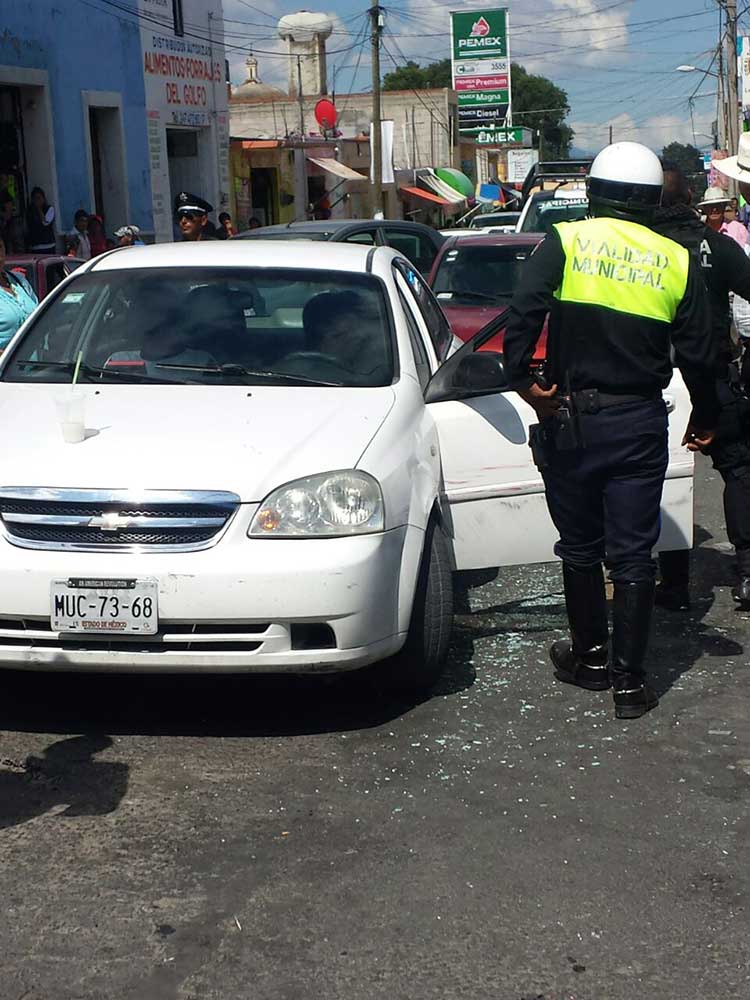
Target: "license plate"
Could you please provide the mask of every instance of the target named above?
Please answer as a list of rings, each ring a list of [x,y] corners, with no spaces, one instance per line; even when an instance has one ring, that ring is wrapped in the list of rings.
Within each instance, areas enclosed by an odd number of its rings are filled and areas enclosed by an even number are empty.
[[[155,634],[158,628],[158,585],[156,580],[69,578],[53,581],[51,587],[51,627],[53,631],[104,635]]]

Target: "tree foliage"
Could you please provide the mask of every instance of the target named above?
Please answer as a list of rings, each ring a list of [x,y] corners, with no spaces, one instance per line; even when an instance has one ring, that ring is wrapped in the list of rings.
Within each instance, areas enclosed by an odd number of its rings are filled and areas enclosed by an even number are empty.
[[[663,159],[671,161],[680,167],[686,175],[703,174],[702,154],[695,146],[674,141],[663,147],[662,152]]]
[[[546,160],[567,158],[574,133],[565,120],[570,109],[566,92],[545,77],[528,73],[523,66],[513,63],[511,69],[512,105],[515,125],[530,128],[536,133],[541,130],[543,141],[543,155]],[[424,66],[410,60],[403,66],[385,75],[382,86],[386,90],[413,90],[452,87],[450,58]]]

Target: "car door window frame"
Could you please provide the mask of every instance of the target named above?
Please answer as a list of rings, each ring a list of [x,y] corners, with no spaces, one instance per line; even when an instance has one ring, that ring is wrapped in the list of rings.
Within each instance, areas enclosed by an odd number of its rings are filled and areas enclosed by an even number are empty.
[[[441,362],[445,360],[451,345],[453,336],[450,325],[434,295],[414,265],[402,258],[397,258],[394,262],[394,266],[403,277],[408,288],[410,295],[422,317],[437,359]],[[441,329],[439,333],[433,333],[432,327],[436,321]],[[435,316],[431,319],[427,312],[427,307],[434,312]],[[420,299],[420,294],[426,305]]]
[[[428,325],[423,313],[419,307],[414,295],[410,290],[408,281],[400,269],[394,268],[394,278],[404,306],[416,327],[419,333],[422,349],[429,362],[430,369],[433,374],[437,371],[443,362],[436,354],[433,341],[430,335]]]
[[[430,359],[427,353],[423,337],[409,303],[403,290],[399,287],[398,294],[403,310],[407,327],[416,370],[421,389],[424,394],[434,374],[430,363]]]

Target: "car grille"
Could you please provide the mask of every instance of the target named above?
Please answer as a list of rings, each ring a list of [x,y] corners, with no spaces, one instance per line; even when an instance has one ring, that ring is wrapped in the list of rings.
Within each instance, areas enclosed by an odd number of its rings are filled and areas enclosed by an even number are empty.
[[[271,627],[270,623],[208,623],[194,624],[161,622],[158,634],[145,639],[141,636],[113,639],[107,636],[79,635],[53,632],[48,619],[32,619],[0,618],[0,647],[14,646],[30,649],[53,648],[72,651],[95,650],[139,652],[253,652],[262,645]]]
[[[253,652],[270,643],[275,648],[283,647],[292,651],[334,649],[337,645],[334,630],[327,623],[215,622],[187,623],[164,620],[160,622],[158,634],[145,638],[137,635],[113,638],[108,635],[96,635],[89,633],[59,633],[53,630],[49,618],[22,618],[0,617],[0,649],[15,647],[20,650],[103,651],[138,653],[171,652],[212,653],[230,652],[245,653]]]
[[[94,491],[39,488],[0,488],[0,517],[8,540],[21,547],[47,549],[140,549],[177,551],[203,548],[214,543],[239,506],[240,498],[232,493],[200,491],[180,492],[141,491],[136,495],[130,491]]]

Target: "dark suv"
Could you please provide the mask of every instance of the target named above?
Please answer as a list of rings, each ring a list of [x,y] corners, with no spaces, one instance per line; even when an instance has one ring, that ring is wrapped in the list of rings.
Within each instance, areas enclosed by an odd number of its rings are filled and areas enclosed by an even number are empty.
[[[344,242],[362,245],[387,245],[400,252],[415,265],[422,274],[427,275],[445,238],[440,232],[424,224],[401,220],[338,219],[325,221],[309,221],[264,227],[243,232],[232,238],[238,239],[304,240]]]

